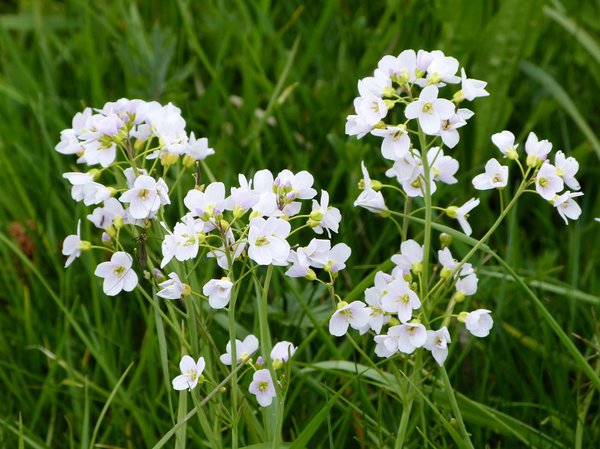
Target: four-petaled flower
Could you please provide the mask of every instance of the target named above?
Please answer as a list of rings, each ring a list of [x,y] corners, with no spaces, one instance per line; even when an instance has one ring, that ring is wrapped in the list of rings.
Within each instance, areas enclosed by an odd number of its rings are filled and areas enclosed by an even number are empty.
[[[200,357],[196,363],[193,358],[188,355],[184,355],[181,360],[179,366],[182,374],[176,377],[172,381],[172,385],[174,389],[179,391],[187,389],[190,391],[196,387],[201,380],[203,372],[205,368],[205,361],[203,357]]]

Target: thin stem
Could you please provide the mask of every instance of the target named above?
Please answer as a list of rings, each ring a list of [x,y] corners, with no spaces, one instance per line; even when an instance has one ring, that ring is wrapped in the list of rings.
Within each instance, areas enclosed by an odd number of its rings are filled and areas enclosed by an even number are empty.
[[[474,449],[474,447],[469,434],[466,429],[452,386],[448,377],[446,369],[442,366],[440,370],[443,383],[454,414],[457,422],[459,431],[461,434],[465,443],[467,443],[469,448]]]

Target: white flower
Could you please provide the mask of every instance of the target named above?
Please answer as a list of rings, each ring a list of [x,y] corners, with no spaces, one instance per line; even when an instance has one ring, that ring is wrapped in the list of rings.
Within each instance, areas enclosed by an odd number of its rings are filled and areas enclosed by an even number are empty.
[[[297,199],[311,199],[315,197],[317,193],[315,189],[312,186],[314,182],[313,176],[307,171],[301,171],[295,174],[289,170],[285,169],[279,173],[273,182],[275,186],[282,188],[288,202]]]
[[[225,277],[220,279],[213,279],[207,282],[203,287],[203,294],[208,297],[210,306],[214,309],[220,309],[226,307],[228,304],[231,296],[233,284],[229,278]]]
[[[275,344],[272,349],[270,356],[272,361],[282,364],[288,361],[291,356],[293,356],[297,348],[290,342],[286,341],[282,341]]]
[[[485,164],[485,172],[476,176],[472,181],[474,188],[480,190],[486,190],[495,188],[498,189],[502,189],[506,187],[508,180],[508,166],[502,166],[496,159],[492,158]]]
[[[250,221],[250,226],[248,236],[248,256],[259,265],[287,265],[287,259],[290,252],[290,246],[286,239],[291,230],[291,226],[289,222],[275,217],[270,217],[266,220],[262,218],[255,218]]]
[[[458,220],[461,227],[466,235],[470,236],[472,232],[472,229],[467,220],[469,212],[480,204],[480,200],[478,199],[472,198],[460,207],[452,206],[448,207],[446,210],[447,215]]]
[[[375,286],[367,288],[365,291],[365,301],[371,310],[370,318],[368,323],[362,331],[366,332],[370,327],[376,334],[380,334],[383,324],[389,321],[390,316],[383,314],[382,302],[382,298],[385,291],[381,288],[382,282],[382,276],[388,276],[382,272],[377,272],[375,278]],[[386,287],[389,282],[383,281]]]
[[[119,199],[122,203],[129,203],[129,212],[132,217],[136,219],[142,219],[149,218],[157,212],[161,205],[170,204],[170,200],[168,196],[168,188],[162,177],[157,181],[152,177],[145,175],[141,175],[136,179],[132,188],[121,195]]]
[[[225,185],[220,182],[214,182],[209,184],[204,191],[193,189],[189,191],[184,199],[185,206],[195,215],[206,221],[210,218],[217,217],[221,215],[225,209]]]
[[[243,361],[258,350],[259,342],[257,338],[254,335],[250,334],[242,341],[236,338],[236,363],[239,363]],[[223,364],[228,365],[232,365],[231,342],[228,342],[226,346],[226,353],[220,356],[220,360]]]
[[[203,137],[198,139],[195,138],[194,132],[191,132],[189,138],[187,145],[183,152],[189,160],[190,162],[194,162],[198,160],[203,160],[207,157],[211,155],[215,154],[214,149],[208,147],[208,139]]]
[[[249,392],[255,395],[260,406],[265,407],[269,406],[272,402],[272,398],[276,397],[276,392],[271,375],[268,369],[262,369],[255,372],[253,376],[253,379],[249,387]]]
[[[379,357],[385,358],[389,358],[396,353],[398,349],[398,345],[395,337],[387,335],[377,335],[373,338],[376,343],[376,346],[374,350],[375,354]]]
[[[535,182],[537,192],[546,200],[551,201],[557,193],[563,190],[564,186],[563,180],[557,173],[556,167],[546,162],[545,162],[539,170]]]
[[[397,254],[391,257],[392,262],[400,268],[403,276],[410,273],[411,270],[417,273],[422,272],[422,265],[424,247],[418,244],[415,240],[410,239],[403,242],[400,247],[400,254]]]
[[[313,239],[310,241],[309,246],[297,248],[297,258],[302,265],[311,266],[318,268],[323,268],[328,262],[331,250],[331,241],[324,239]]]
[[[338,243],[326,254],[325,258],[325,262],[323,266],[324,270],[335,274],[346,267],[345,263],[351,255],[351,248],[344,243]],[[314,263],[313,266],[319,268],[319,263]]]
[[[440,147],[432,147],[427,153],[427,159],[429,163],[432,174],[431,178],[435,181],[439,181],[448,184],[453,184],[459,182],[454,176],[458,170],[459,166],[458,161],[449,156],[445,155],[443,151]]]
[[[442,86],[446,83],[455,84],[460,82],[460,78],[455,75],[458,70],[459,64],[455,58],[447,56],[440,50],[435,50],[428,53],[420,50],[417,59],[417,64],[421,70],[426,70],[428,76],[424,79],[417,79],[416,84],[422,87],[429,85],[433,85]]]
[[[475,273],[472,273],[467,276],[457,280],[455,285],[456,291],[456,295],[457,299],[462,300],[467,296],[471,296],[475,294],[477,290],[478,279]]]
[[[169,279],[157,285],[162,289],[156,293],[158,297],[172,300],[179,299],[190,290],[190,287],[183,283],[181,281],[177,273],[173,272],[168,275]]]
[[[399,320],[404,324],[412,318],[412,311],[419,308],[421,306],[421,302],[417,294],[412,290],[407,282],[402,279],[396,279],[387,286],[387,290],[382,299],[382,310],[389,313],[397,313]]]
[[[422,91],[418,99],[408,105],[405,110],[405,116],[409,119],[418,119],[420,125],[424,133],[430,135],[435,135],[440,131],[443,120],[447,120],[455,115],[455,107],[453,103],[445,99],[438,99],[438,88],[434,86],[427,86]]]
[[[400,159],[406,155],[410,148],[411,142],[406,126],[402,125],[394,126],[387,125],[385,129],[374,128],[371,132],[371,134],[384,138],[382,144],[381,149],[383,157],[389,160],[395,161]]]
[[[116,218],[121,218],[124,222],[127,215],[120,202],[115,198],[109,198],[104,201],[103,207],[95,208],[92,214],[87,215],[87,219],[93,223],[98,228],[106,230],[112,226]]]
[[[448,354],[448,350],[447,346],[451,339],[448,330],[445,326],[436,331],[430,330],[427,331],[427,340],[424,345],[425,349],[431,351],[434,358],[438,364],[438,365],[443,366]]]
[[[103,286],[104,293],[109,296],[113,296],[124,290],[128,292],[133,290],[136,286],[138,282],[138,276],[132,268],[133,259],[128,253],[120,251],[113,254],[110,261],[101,263],[97,266],[94,274],[99,277],[104,279]]]
[[[336,312],[332,316],[329,323],[329,332],[333,335],[338,337],[343,335],[347,332],[349,325],[355,329],[359,329],[365,326],[370,321],[370,310],[362,301],[354,301],[349,304],[343,301],[338,304]]]
[[[583,192],[572,192],[568,191],[560,195],[555,197],[552,201],[554,206],[567,225],[568,225],[568,218],[574,220],[578,219],[582,212],[581,207],[572,199],[583,195]]]
[[[513,133],[509,131],[505,130],[501,132],[492,135],[491,139],[493,143],[501,152],[504,156],[510,159],[517,159],[518,155],[517,151],[518,145],[514,143],[515,137]]]
[[[462,82],[461,97],[469,101],[471,101],[478,97],[488,96],[490,94],[484,89],[488,83],[480,80],[472,79],[468,79],[465,72],[464,68],[461,68],[461,80]]]
[[[322,190],[321,199],[321,203],[317,202],[317,200],[313,200],[312,209],[309,220],[309,224],[317,234],[321,234],[325,229],[329,237],[331,237],[330,231],[337,233],[339,228],[339,224],[341,220],[341,214],[339,209],[329,205],[329,195],[327,191]]]
[[[566,158],[564,153],[561,151],[557,151],[555,155],[555,166],[557,170],[558,175],[563,178],[564,183],[570,188],[574,190],[579,190],[580,186],[579,182],[575,179],[575,175],[579,168],[579,164],[575,158],[571,157]]]
[[[80,237],[80,219],[77,226],[77,233],[74,235],[70,235],[65,238],[63,242],[62,254],[68,257],[65,264],[65,268],[69,266],[73,261],[81,255],[81,251],[90,249],[91,243],[86,241],[82,241]]]
[[[388,108],[384,100],[379,96],[370,91],[365,85],[365,80],[358,80],[358,88],[361,96],[356,98],[354,102],[355,110],[358,116],[365,121],[368,125],[373,126],[375,125],[387,115]]]
[[[454,148],[458,143],[460,139],[458,128],[465,126],[468,122],[466,120],[472,116],[473,112],[467,109],[462,108],[457,110],[455,115],[447,120],[443,121],[440,129],[439,134],[444,144],[449,148]]]
[[[297,251],[291,250],[287,260],[292,264],[289,269],[285,273],[285,275],[291,277],[308,277],[311,271],[309,263],[305,260],[301,260],[298,256]]]
[[[438,251],[438,255],[439,263],[443,266],[440,275],[445,278],[455,271],[458,266],[458,261],[454,259],[448,247]],[[454,274],[455,277],[462,276],[466,276],[473,273],[473,269],[471,263],[464,263],[458,272]]]
[[[362,138],[372,130],[373,126],[368,123],[362,116],[358,115],[347,115],[347,121],[345,127],[345,131],[346,135],[353,136],[357,136],[358,139]]]
[[[525,150],[527,154],[526,164],[531,167],[536,167],[542,164],[547,158],[548,153],[552,150],[552,144],[546,139],[539,141],[536,135],[531,131],[525,144]]]
[[[479,309],[474,311],[467,314],[465,321],[465,325],[468,331],[475,336],[480,337],[486,337],[489,333],[493,325],[493,320],[491,316],[491,311],[483,309]]]
[[[203,357],[200,357],[196,363],[193,358],[188,355],[184,355],[181,360],[179,366],[182,374],[176,377],[171,381],[174,389],[179,391],[187,389],[190,391],[196,387],[200,379],[205,368],[205,361]]]
[[[103,185],[94,181],[93,175],[87,173],[73,172],[63,173],[63,177],[67,179],[72,184],[71,195],[75,201],[83,201],[86,206],[98,204],[107,199],[110,198],[111,193],[109,189]]]
[[[406,324],[398,325],[390,327],[387,335],[393,337],[399,351],[406,354],[411,354],[418,348],[423,346],[427,340],[427,333],[425,328],[422,324],[416,323],[408,323]]]
[[[240,174],[239,173],[238,178],[240,186],[239,188],[231,187],[231,195],[225,199],[225,208],[233,212],[234,217],[240,217],[248,210],[257,204],[260,199],[260,195],[252,190],[252,186],[251,181],[248,181],[244,175]]]
[[[359,195],[354,203],[354,207],[362,207],[374,213],[380,213],[387,210],[382,193],[373,189],[369,175],[364,162],[361,162],[361,166],[363,174],[364,186],[364,190]]]

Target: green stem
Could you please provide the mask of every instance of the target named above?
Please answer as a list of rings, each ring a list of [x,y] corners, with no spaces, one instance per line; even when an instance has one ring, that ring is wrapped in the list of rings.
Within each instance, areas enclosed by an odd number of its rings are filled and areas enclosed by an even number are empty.
[[[270,355],[272,347],[268,321],[268,294],[273,271],[273,266],[269,264],[259,298],[257,298],[259,302],[258,307],[259,316],[260,338],[263,359],[274,383],[277,396],[270,410],[266,410],[270,415],[272,435],[272,449],[279,448],[281,444],[281,433],[283,417],[283,397],[281,392],[277,386],[277,378]],[[273,420],[275,425],[273,426]]]
[[[232,418],[232,449],[238,449],[238,431],[237,426],[238,422],[237,371],[237,357],[235,319],[235,308],[238,289],[233,288],[229,304],[228,317],[230,345],[231,349],[231,384]],[[224,236],[224,248],[228,263],[228,277],[235,286],[235,276],[233,266],[233,260],[229,246]]]
[[[454,415],[457,422],[459,431],[465,442],[469,448],[474,449],[474,447],[469,434],[466,429],[452,386],[448,377],[446,369],[442,366],[440,370],[442,374],[442,380]]]

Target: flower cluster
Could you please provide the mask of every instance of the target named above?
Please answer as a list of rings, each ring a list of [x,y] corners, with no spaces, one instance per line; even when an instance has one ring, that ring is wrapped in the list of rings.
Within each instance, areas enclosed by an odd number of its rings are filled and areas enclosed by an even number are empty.
[[[288,375],[283,372],[275,383],[269,369],[265,368],[265,362],[259,355],[256,359],[252,358],[259,348],[259,341],[256,336],[250,334],[243,340],[236,339],[235,343],[236,351],[236,364],[245,363],[251,366],[254,370],[253,379],[249,386],[249,392],[255,396],[260,406],[265,407],[269,406],[277,395],[276,386],[283,389]],[[173,379],[172,384],[175,390],[191,390],[204,381],[202,374],[205,367],[204,357],[200,357],[197,363],[189,356],[185,354],[179,363],[182,374]],[[281,341],[274,345],[270,353],[270,358],[274,371],[282,369],[294,354],[297,348],[291,342]],[[220,361],[225,365],[231,366],[233,362],[231,342],[227,342],[226,352],[220,356]]]
[[[399,55],[382,57],[373,75],[358,81],[359,96],[354,101],[355,114],[347,117],[346,134],[360,138],[368,134],[382,138],[381,155],[393,164],[386,172],[387,177],[396,179],[400,188],[371,179],[363,161],[362,166],[363,178],[359,184],[361,192],[354,204],[386,218],[396,214],[407,220],[425,210],[425,223],[440,219],[442,215],[434,216],[432,211],[442,211],[446,216],[457,220],[464,234],[471,235],[472,229],[468,221],[469,214],[481,201],[473,197],[461,205],[434,206],[431,199],[441,184],[456,184],[459,164],[449,153],[460,141],[459,131],[475,114],[462,106],[463,102],[488,95],[486,82],[468,78],[464,68],[459,69],[458,61],[440,51],[406,50]],[[362,333],[373,332],[376,354],[385,358],[397,353],[411,354],[420,346],[430,351],[441,366],[446,358],[451,336],[447,327],[453,318],[463,323],[469,332],[478,337],[487,336],[493,324],[490,310],[484,309],[455,313],[454,308],[477,291],[478,279],[472,266],[466,260],[456,261],[450,251],[450,236],[443,237],[437,264],[430,264],[431,230],[426,227],[423,245],[404,236],[399,253],[391,258],[395,266],[391,273],[376,272],[374,286],[365,290],[365,301],[339,302],[329,324],[330,333],[340,337],[351,327]],[[535,192],[555,206],[563,219],[577,219],[582,211],[573,199],[581,195],[576,177],[578,162],[560,151],[556,153],[553,164],[547,159],[553,145],[530,132],[525,145],[526,158],[521,162],[514,135],[507,130],[492,135],[492,141],[507,160],[514,161],[521,173],[522,181],[514,191],[512,200],[505,205],[504,197],[509,189],[509,168],[494,158],[485,163],[485,171],[471,181],[476,190],[498,190],[502,210],[497,223],[503,219],[518,197],[525,192]],[[388,208],[382,192],[385,187],[401,193],[406,202],[404,214],[398,214]],[[436,330],[426,328],[436,319],[443,319],[442,325]],[[411,212],[411,198],[423,206]],[[433,316],[441,308],[446,310],[442,316]],[[451,93],[445,99],[443,93],[449,89]],[[392,113],[399,109],[398,117],[394,118]],[[571,189],[563,192],[565,185]]]
[[[259,170],[250,178],[240,174],[238,186],[227,189],[223,183],[215,180],[205,185],[200,183],[201,160],[214,153],[205,138],[196,139],[192,132],[188,137],[180,110],[171,104],[122,99],[95,110],[88,108],[74,117],[72,128],[63,131],[56,151],[77,156],[77,163],[98,167],[63,174],[72,186],[71,194],[74,199],[94,208],[86,217],[102,233],[98,243],[82,240],[80,221],[76,233],[65,238],[63,248],[67,267],[84,251],[98,249],[110,252],[112,257],[96,266],[95,275],[102,279],[104,293],[111,296],[138,288],[148,297],[136,271],[136,261],[158,296],[172,301],[192,296],[205,300],[211,309],[223,309],[235,320],[235,300],[246,276],[260,283],[258,271],[265,266],[286,266],[286,276],[301,277],[325,284],[333,294],[333,284],[352,252],[344,243],[332,244],[331,236],[339,231],[341,211],[329,204],[329,193],[323,190],[318,199],[313,176],[305,170],[295,173],[287,169],[275,174],[268,170]],[[275,345],[266,364],[262,357],[252,360],[252,354],[258,350],[258,340],[251,334],[242,341],[235,339],[235,326],[230,325],[230,339],[236,341],[233,349],[230,341],[220,359],[225,366],[247,363],[256,370],[249,390],[263,407],[269,406],[278,389],[285,395],[290,369],[274,378],[276,371],[285,366],[296,350],[293,344],[283,341]],[[204,381],[205,359],[201,356],[197,361],[186,354],[179,363],[181,374],[172,380],[174,390],[191,390]],[[183,195],[184,214],[172,228],[167,224],[163,208],[171,204],[174,186],[182,182],[186,173],[195,180],[194,186]],[[220,276],[205,283],[199,292],[191,287],[194,270],[182,270],[183,262],[195,260],[197,265],[203,259],[213,259],[222,272]],[[291,242],[302,233],[316,236],[304,244]],[[319,279],[315,269],[326,273],[327,280]],[[160,240],[160,251],[155,251],[152,241]],[[166,277],[161,271],[168,266],[171,270]],[[177,177],[173,183],[169,173]],[[305,202],[309,206],[301,213]]]
[[[228,306],[234,284],[228,274],[234,269],[234,264],[239,260],[241,266],[247,268],[248,259],[254,263],[252,269],[264,265],[290,266],[285,274],[291,277],[305,277],[310,280],[318,279],[313,267],[329,272],[330,280],[334,280],[338,271],[344,268],[351,251],[347,245],[340,243],[332,246],[329,239],[314,238],[305,246],[289,244],[289,237],[303,227],[311,229],[317,234],[327,232],[328,236],[338,231],[341,215],[338,209],[328,204],[329,197],[327,191],[322,191],[320,202],[314,199],[317,193],[313,187],[314,179],[306,170],[295,174],[288,170],[281,171],[276,177],[267,169],[258,171],[250,181],[243,175],[239,175],[239,187],[232,187],[227,197],[224,183],[214,182],[204,187],[190,190],[184,198],[184,203],[188,211],[171,230],[162,222],[167,233],[163,239],[161,269],[174,259],[181,262],[196,258],[202,249],[228,275],[209,281],[203,286],[203,294],[215,310]],[[180,280],[176,273],[171,273],[168,280],[159,285],[163,288],[157,295],[170,299],[176,299],[191,292]],[[312,200],[311,211],[301,216],[302,200]]]
[[[579,182],[575,178],[580,165],[574,157],[568,157],[561,151],[556,151],[553,165],[548,158],[552,149],[552,144],[547,140],[539,140],[535,133],[530,132],[524,146],[526,155],[525,166],[520,162],[519,145],[515,143],[515,136],[509,131],[505,130],[492,136],[492,141],[507,160],[516,162],[526,183],[527,188],[535,186],[535,191],[544,199],[551,203],[557,210],[561,218],[568,224],[568,219],[575,220],[579,218],[582,212],[580,207],[573,199],[583,195]],[[485,172],[473,178],[473,186],[478,190],[503,189],[507,186],[509,175],[509,166],[503,166],[493,157],[485,164]],[[564,190],[565,186],[573,190]]]
[[[113,253],[110,261],[100,263],[94,273],[105,280],[103,284],[105,294],[112,296],[120,292],[133,290],[138,282],[138,277],[132,267],[134,258],[124,250],[122,230],[126,230],[135,238],[143,238],[145,231],[157,217],[162,206],[170,204],[169,189],[163,177],[157,175],[162,167],[163,174],[182,157],[186,168],[213,154],[214,150],[208,147],[207,138],[196,139],[193,133],[187,135],[180,109],[170,103],[165,106],[158,103],[139,100],[120,99],[116,102],[107,103],[100,109],[87,108],[73,117],[72,128],[61,131],[61,140],[55,149],[62,154],[77,155],[77,163],[91,166],[98,165],[102,168],[92,168],[87,171],[68,172],[63,175],[72,186],[71,195],[75,201],[82,202],[87,206],[98,206],[86,217],[102,234],[100,247]],[[79,224],[77,234],[66,237],[63,246],[63,254],[68,256],[66,267],[83,252],[94,248],[90,242],[81,240]]]
[[[349,304],[341,301],[329,324],[330,334],[337,336],[343,336],[351,326],[362,334],[372,330],[376,344],[375,353],[381,357],[389,357],[397,353],[411,354],[418,348],[423,347],[431,351],[436,361],[442,365],[446,358],[451,337],[445,325],[437,330],[427,330],[423,324],[422,295],[418,280],[423,272],[423,247],[414,240],[406,240],[401,244],[400,253],[391,257],[394,267],[391,273],[376,272],[374,286],[365,289],[365,301],[355,301]],[[478,279],[471,264],[467,263],[462,264],[452,257],[449,247],[438,250],[438,264],[435,271],[439,273],[436,289],[448,292],[454,290],[451,300],[455,303],[460,303],[477,292]],[[468,331],[479,337],[487,336],[493,324],[489,310],[476,310],[471,312],[454,315],[458,320],[464,322]],[[387,332],[382,332],[385,326]]]
[[[348,115],[345,133],[361,138],[369,133],[382,139],[381,150],[383,157],[393,162],[393,166],[385,174],[391,178],[395,177],[408,197],[422,197],[426,190],[432,195],[436,190],[436,183],[453,184],[457,182],[455,175],[459,167],[458,161],[445,154],[442,146],[452,149],[459,143],[458,129],[466,124],[473,114],[469,109],[457,107],[465,100],[471,101],[476,98],[488,95],[485,82],[467,78],[463,68],[460,77],[456,75],[460,64],[455,58],[444,55],[442,51],[406,50],[396,57],[389,55],[382,58],[372,76],[359,80],[358,85],[360,96],[354,100],[355,115]],[[364,193],[379,187],[371,182],[363,166],[365,191],[355,204],[375,212],[385,210],[383,199],[377,195]],[[413,147],[413,140],[415,121],[426,136],[436,136],[437,146],[425,146],[420,141],[421,151]],[[461,89],[455,92],[451,100],[440,98],[440,89],[449,84],[460,84]],[[402,121],[390,121],[390,112],[399,105],[405,106]]]

